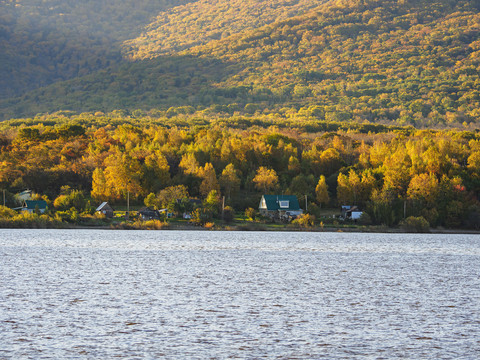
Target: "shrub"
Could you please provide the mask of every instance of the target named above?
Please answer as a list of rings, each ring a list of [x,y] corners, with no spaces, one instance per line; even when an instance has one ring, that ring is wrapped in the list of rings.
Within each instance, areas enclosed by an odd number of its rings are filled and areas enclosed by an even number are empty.
[[[46,215],[39,215],[32,213],[23,212],[16,215],[12,218],[0,218],[0,227],[5,228],[60,228],[64,227],[64,225],[59,218],[52,218]]]
[[[213,229],[215,225],[213,222],[208,222],[206,223],[202,226],[206,229]]]
[[[253,221],[256,217],[256,213],[255,209],[249,207],[245,210],[245,214],[246,218],[247,218]]]
[[[64,194],[57,197],[54,201],[54,206],[56,209],[66,211],[74,207],[78,211],[83,211],[87,205],[87,201],[85,196],[82,191],[76,190],[71,190],[68,194]]]
[[[77,223],[79,220],[79,214],[76,208],[73,207],[68,210],[64,211],[57,211],[56,214],[59,217],[64,221],[71,223]]]
[[[145,221],[137,220],[132,224],[133,228],[137,229],[148,230],[158,230],[165,229],[169,227],[169,223],[167,222],[162,221],[158,220],[151,220]]]
[[[213,219],[213,217],[212,213],[208,209],[202,208],[198,208],[192,213],[192,217],[191,221],[198,225],[203,225],[209,222]]]
[[[359,220],[359,224],[364,225],[371,225],[372,223],[372,219],[370,215],[366,212],[364,211],[360,217]]]
[[[11,218],[17,215],[17,212],[5,206],[0,206],[0,218]]]
[[[300,227],[310,227],[314,225],[315,220],[315,216],[308,214],[302,214],[292,221],[292,224],[297,226]]]
[[[407,232],[419,232],[417,233],[425,232],[429,232],[430,225],[429,223],[424,217],[420,216],[418,217],[410,216],[401,222],[400,225],[401,229],[402,229]]]
[[[223,220],[227,223],[229,223],[233,221],[235,214],[235,213],[234,209],[230,206],[226,206],[224,209],[223,214]]]

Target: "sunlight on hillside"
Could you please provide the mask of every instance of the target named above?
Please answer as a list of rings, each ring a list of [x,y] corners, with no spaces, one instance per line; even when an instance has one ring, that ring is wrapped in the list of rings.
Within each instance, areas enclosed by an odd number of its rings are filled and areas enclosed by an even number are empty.
[[[201,0],[168,10],[159,14],[154,21],[145,28],[145,32],[140,37],[124,42],[124,49],[132,59],[142,59],[155,57],[159,55],[188,48],[196,45],[203,44],[211,40],[218,40],[243,31],[255,29],[271,23],[303,14],[328,0],[215,0]]]

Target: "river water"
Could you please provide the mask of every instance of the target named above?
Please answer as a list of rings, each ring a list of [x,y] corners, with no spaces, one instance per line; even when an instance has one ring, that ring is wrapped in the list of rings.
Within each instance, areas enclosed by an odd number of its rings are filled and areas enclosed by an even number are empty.
[[[346,359],[358,358],[379,359],[480,359],[480,235],[441,235],[261,232],[59,230],[0,230],[0,359],[64,359],[68,358],[103,359],[121,358],[140,359]]]

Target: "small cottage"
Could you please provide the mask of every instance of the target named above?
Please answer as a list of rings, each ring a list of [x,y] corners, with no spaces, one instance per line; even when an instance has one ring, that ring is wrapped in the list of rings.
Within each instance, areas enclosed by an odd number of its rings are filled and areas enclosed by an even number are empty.
[[[46,211],[47,207],[47,202],[43,200],[25,200],[22,207],[22,211],[26,211],[30,213],[34,213],[38,208],[39,213],[43,213]]]
[[[356,220],[360,219],[360,218],[363,213],[363,212],[359,210],[357,206],[342,205],[341,210],[341,216],[343,219]]]
[[[96,210],[96,212],[99,212],[103,214],[108,218],[113,218],[114,214],[114,210],[107,202],[103,202]]]
[[[259,211],[262,215],[277,219],[289,220],[293,219],[302,214],[303,214],[303,210],[300,208],[298,200],[295,195],[263,195],[260,202],[259,207]]]
[[[141,216],[142,220],[147,220],[160,219],[160,215],[159,211],[153,209],[149,207],[144,207],[139,210],[138,211],[137,213]]]
[[[174,213],[168,210],[168,208],[161,208],[163,209],[159,209],[158,211],[161,216],[169,218],[173,218],[175,215]]]

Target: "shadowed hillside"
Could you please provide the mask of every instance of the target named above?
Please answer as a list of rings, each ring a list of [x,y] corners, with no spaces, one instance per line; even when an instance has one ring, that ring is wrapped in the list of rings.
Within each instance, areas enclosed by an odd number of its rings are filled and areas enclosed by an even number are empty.
[[[14,2],[0,0],[0,98],[15,96],[29,90],[63,80],[86,75],[98,70],[120,62],[122,58],[120,42],[140,33],[141,28],[157,13],[173,6],[184,4],[187,0],[84,0],[80,1],[68,0],[18,0]]]

